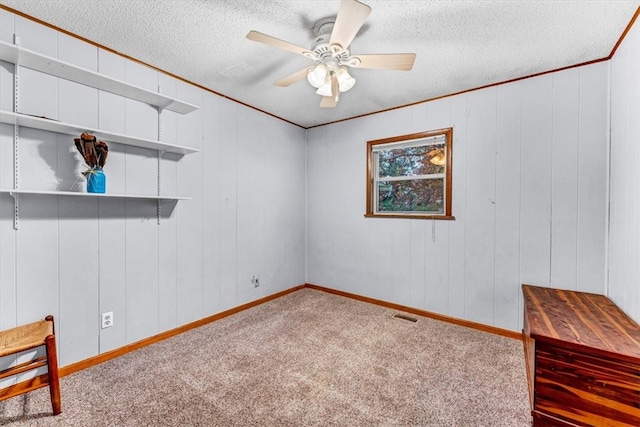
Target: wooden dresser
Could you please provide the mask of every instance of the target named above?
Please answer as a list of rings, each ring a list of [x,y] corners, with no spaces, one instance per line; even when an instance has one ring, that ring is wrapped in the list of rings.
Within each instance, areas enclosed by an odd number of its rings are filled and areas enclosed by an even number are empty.
[[[524,300],[524,325],[523,334],[529,389],[534,427],[547,426],[619,426],[640,427],[640,327],[605,296],[601,295],[526,285],[522,285]]]

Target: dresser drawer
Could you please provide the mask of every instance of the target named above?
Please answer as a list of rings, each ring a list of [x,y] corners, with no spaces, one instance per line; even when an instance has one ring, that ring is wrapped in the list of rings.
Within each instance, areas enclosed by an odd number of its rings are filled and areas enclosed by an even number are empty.
[[[640,377],[639,366],[635,363],[618,358],[613,355],[593,354],[537,340],[536,344],[535,393],[535,410],[550,414],[561,419],[570,420],[578,425],[619,426],[640,426]]]

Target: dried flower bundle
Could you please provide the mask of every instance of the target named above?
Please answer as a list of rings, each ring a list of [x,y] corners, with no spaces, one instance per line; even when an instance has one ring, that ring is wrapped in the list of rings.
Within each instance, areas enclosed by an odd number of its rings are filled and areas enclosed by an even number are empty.
[[[79,138],[74,138],[74,140],[76,147],[84,159],[89,168],[87,171],[83,172],[83,175],[87,176],[92,171],[97,168],[103,169],[108,156],[108,145],[103,141],[98,141],[94,135],[83,132]]]

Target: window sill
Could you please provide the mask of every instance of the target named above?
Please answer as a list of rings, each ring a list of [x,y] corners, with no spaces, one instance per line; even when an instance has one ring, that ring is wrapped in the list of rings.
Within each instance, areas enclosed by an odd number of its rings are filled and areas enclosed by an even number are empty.
[[[368,214],[368,213],[363,215],[367,218],[390,218],[413,219],[440,220],[455,220],[455,216],[437,215],[428,215],[406,214]]]

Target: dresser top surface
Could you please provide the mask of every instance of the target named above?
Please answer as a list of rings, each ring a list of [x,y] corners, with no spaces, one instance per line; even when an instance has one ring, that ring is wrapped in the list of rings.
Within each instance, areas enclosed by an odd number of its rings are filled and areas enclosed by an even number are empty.
[[[545,337],[581,346],[585,346],[604,351],[617,353],[640,359],[640,326],[628,316],[608,298],[602,295],[527,285],[522,285],[526,313],[530,335],[537,339]]]

